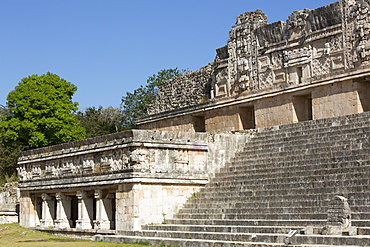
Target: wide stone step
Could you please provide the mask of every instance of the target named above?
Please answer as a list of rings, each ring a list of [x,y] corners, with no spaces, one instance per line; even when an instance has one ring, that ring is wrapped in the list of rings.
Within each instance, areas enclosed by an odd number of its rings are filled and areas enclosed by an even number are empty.
[[[277,226],[238,226],[216,225],[181,225],[163,224],[158,225],[146,225],[142,226],[142,230],[150,230],[173,231],[179,231],[212,232],[219,232],[242,233],[278,233],[285,234],[291,230],[296,230],[303,229],[300,227],[281,226],[275,227]]]
[[[316,186],[314,187],[304,187],[304,183],[295,185],[288,183],[286,187],[278,188],[278,186],[270,188],[262,186],[249,186],[241,183],[239,188],[237,184],[234,186],[229,185],[229,186],[225,188],[221,186],[219,187],[210,187],[208,191],[195,194],[191,200],[194,202],[205,202],[204,199],[211,200],[206,203],[208,203],[214,199],[213,201],[217,201],[221,200],[228,201],[236,199],[243,200],[248,202],[253,201],[257,202],[270,201],[278,201],[280,196],[282,201],[295,201],[318,200],[331,200],[336,195],[341,195],[351,200],[367,200],[370,198],[370,194],[368,191],[370,185],[353,185],[349,183],[354,189],[350,191],[346,190],[346,186],[336,186],[328,187],[329,183],[324,183],[309,186]],[[228,196],[227,193],[231,193]]]
[[[263,234],[263,233],[258,234],[254,233],[238,233],[216,232],[203,232],[193,231],[192,232],[186,231],[169,231],[147,230],[140,231],[127,231],[120,233],[123,235],[133,236],[148,237],[172,238],[193,239],[209,239],[225,241],[255,242],[284,243],[285,234],[271,233],[267,233]]]
[[[121,235],[108,235],[110,236],[102,235],[96,235],[94,238],[95,241],[104,241],[115,242],[120,243],[125,242],[129,243],[146,242],[156,246],[169,246],[192,247],[235,247],[233,246],[242,247],[281,247],[286,245],[282,243],[246,242],[236,241],[224,241],[207,239],[190,239],[174,238],[152,237],[127,236]],[[307,246],[301,245],[288,245],[294,247],[315,247],[317,246],[311,245]],[[328,246],[318,245],[317,247],[332,247],[334,246]]]
[[[278,193],[294,195],[296,191],[301,192],[306,189],[308,194],[311,189],[323,189],[322,193],[329,193],[334,192],[338,194],[343,194],[347,192],[362,192],[366,193],[369,186],[369,174],[365,172],[355,172],[353,173],[334,174],[322,175],[313,175],[307,174],[307,177],[292,177],[292,179],[286,178],[274,178],[274,177],[249,180],[247,176],[237,176],[237,179],[234,181],[227,179],[212,180],[205,188],[204,192],[227,192],[253,192],[252,197],[257,191],[261,191],[260,195],[265,194],[273,195]],[[349,186],[354,189],[349,189],[341,190],[338,188],[349,188]],[[341,180],[338,178],[344,178],[347,180]],[[331,189],[335,186],[337,189],[333,190]]]
[[[314,200],[319,202],[322,201],[329,201],[336,195],[341,195],[347,197],[350,201],[355,200],[362,200],[362,204],[369,204],[370,194],[368,192],[369,186],[361,185],[352,185],[353,189],[351,191],[341,190],[337,187],[330,187],[306,188],[302,186],[297,186],[288,190],[284,189],[266,190],[261,186],[254,190],[252,190],[243,183],[241,183],[234,186],[229,185],[227,188],[219,187],[220,186],[209,187],[209,190],[204,190],[199,193],[194,194],[193,198],[188,200],[195,202],[204,202],[204,199],[216,201],[222,200],[226,201],[235,200],[243,200],[247,202],[255,201],[264,203],[266,196],[269,202],[273,202],[281,200],[280,198],[286,198],[290,201],[307,201]],[[320,195],[316,192],[322,188]],[[305,194],[298,194],[303,193]],[[300,196],[293,196],[298,195]]]
[[[352,226],[363,227],[370,227],[370,221],[369,219],[365,220],[361,219],[356,219],[358,220],[352,220]]]
[[[187,214],[183,213],[174,215],[174,219],[257,219],[276,220],[274,219],[281,220],[285,220],[308,219],[314,219],[323,220],[327,219],[327,213],[325,212],[323,213],[299,213],[294,214],[288,213],[258,213],[242,214],[238,213],[232,214],[195,214]]]
[[[168,224],[196,225],[222,225],[245,226],[287,226],[294,227],[317,226],[324,226],[328,220],[319,220],[306,219],[302,220],[298,219],[294,220],[276,220],[262,219],[170,219],[166,220],[167,225]],[[363,221],[358,223],[365,227],[369,226]]]
[[[261,136],[261,133],[256,133],[253,137],[250,142],[246,143],[244,150],[246,151],[252,148],[259,149],[262,147],[266,147],[273,146],[278,143],[286,144],[291,142],[297,144],[299,140],[303,144],[310,144],[321,143],[330,141],[334,144],[337,144],[339,140],[347,141],[356,138],[363,138],[368,136],[370,129],[368,122],[367,127],[355,128],[348,128],[339,130],[327,129],[324,133],[323,131],[319,131],[312,133],[307,133],[303,131],[288,132],[284,132],[279,135]],[[333,137],[337,137],[336,139]],[[269,142],[265,142],[268,140]]]
[[[349,156],[360,155],[364,155],[368,154],[370,144],[362,143],[362,146],[357,148],[346,149],[342,147],[334,147],[331,149],[329,144],[312,148],[301,148],[297,147],[292,149],[285,149],[277,147],[275,149],[256,152],[249,154],[245,154],[235,157],[232,162],[248,161],[247,160],[253,161],[256,159],[264,159],[273,158],[283,160],[296,160],[297,156],[300,160],[311,159],[315,159],[320,158],[320,156],[324,157],[339,158]]]
[[[359,159],[360,157],[356,156],[356,160],[337,163],[327,159],[321,159],[311,160],[310,163],[303,161],[286,161],[263,164],[256,163],[252,164],[248,161],[242,161],[235,163],[231,166],[221,169],[215,176],[214,180],[220,177],[225,178],[232,177],[238,175],[247,175],[251,176],[251,179],[260,178],[257,176],[267,176],[271,175],[278,176],[299,176],[304,175],[308,172],[315,174],[321,174],[329,172],[334,173],[340,172],[339,168],[340,169],[349,169],[359,171],[364,171],[370,167],[369,160],[364,158],[370,158],[368,155],[363,155],[363,159]]]
[[[353,130],[358,130],[359,132],[363,129],[365,130],[370,127],[370,124],[367,119],[358,119],[351,123],[334,126],[329,124],[330,125],[320,127],[320,125],[316,125],[315,121],[307,122],[310,123],[305,126],[300,125],[299,123],[290,125],[288,129],[287,126],[275,126],[271,128],[259,128],[254,135],[259,138],[270,138],[279,137],[277,138],[291,137],[303,135],[307,135],[314,136],[324,135],[328,133],[335,133],[335,134]]]
[[[298,162],[325,163],[352,162],[358,159],[363,160],[368,160],[369,154],[369,148],[361,148],[363,149],[351,150],[338,150],[340,151],[333,150],[326,152],[321,153],[320,151],[316,153],[311,150],[299,149],[294,151],[294,153],[280,152],[279,150],[268,152],[264,154],[256,155],[247,155],[239,156],[234,158],[231,163],[227,164],[221,171],[226,169],[235,167],[239,166],[244,167],[249,167],[245,165],[256,165],[258,167],[264,164],[268,166],[271,163],[288,162],[298,163]],[[355,158],[354,160],[350,158]]]
[[[265,214],[273,213],[284,214],[291,214],[314,213],[326,213],[325,209],[327,208],[327,205],[319,207],[320,206],[310,207],[293,207],[295,206],[287,207],[260,207],[262,206],[245,208],[246,207],[238,208],[221,208],[223,207],[217,208],[216,207],[210,208],[184,208],[180,210],[178,214],[227,214],[254,214],[258,213]],[[369,209],[369,205],[363,206],[351,207],[351,211],[355,214],[361,213],[368,214]]]
[[[261,136],[257,133],[250,142],[246,143],[244,150],[246,152],[249,150],[259,150],[263,148],[267,148],[276,146],[277,144],[281,144],[286,145],[292,143],[292,147],[296,144],[300,145],[303,144],[320,144],[331,142],[332,145],[336,145],[343,141],[348,144],[356,140],[356,138],[367,138],[370,130],[370,127],[363,127],[359,129],[358,128],[346,129],[335,131],[331,130],[324,133],[307,133],[303,132],[289,133],[284,133],[281,135],[265,136]]]
[[[301,153],[290,157],[273,155],[269,156],[256,158],[252,158],[246,157],[230,164],[220,171],[221,174],[231,172],[240,171],[240,172],[257,169],[259,169],[262,173],[264,169],[275,168],[289,168],[293,166],[295,170],[299,170],[299,165],[314,165],[327,164],[329,167],[335,165],[347,167],[357,161],[367,163],[369,159],[369,153],[370,149],[359,152],[354,152],[338,155],[332,155],[328,153],[325,155],[319,155],[309,154],[309,155]],[[360,162],[357,166],[362,164]],[[217,173],[217,178],[219,175]]]
[[[261,128],[257,129],[255,135],[260,138],[267,137],[267,138],[276,137],[287,137],[300,135],[305,134],[309,135],[316,134],[321,134],[334,131],[338,131],[352,129],[358,129],[365,128],[370,126],[368,117],[363,118],[358,118],[352,120],[354,121],[346,122],[342,124],[335,123],[333,122],[329,122],[325,124],[321,124],[314,120],[312,121],[308,121],[304,124],[299,123],[293,124],[276,126],[265,128]]]
[[[278,220],[295,220],[299,219],[300,220],[306,219],[321,220],[319,219],[326,220],[327,218],[327,212],[321,213],[314,213],[309,212],[305,213],[253,213],[245,214],[237,213],[233,214],[229,213],[219,214],[183,214],[175,214],[174,219],[237,219],[241,220],[246,219],[255,219]],[[370,213],[352,213],[352,219],[357,220],[365,219],[370,220]]]
[[[299,155],[289,157],[283,156],[278,156],[274,155],[252,159],[248,157],[245,157],[226,166],[225,169],[231,169],[231,171],[241,170],[254,169],[260,168],[262,170],[266,168],[277,167],[287,167],[302,164],[312,165],[317,164],[340,164],[342,163],[347,164],[353,162],[357,160],[362,161],[366,161],[369,159],[369,155],[367,151],[363,151],[348,154],[346,155],[335,156],[330,154],[322,155],[307,155],[302,153]]]
[[[356,193],[362,192],[367,193],[370,186],[364,183],[369,183],[369,179],[365,178],[357,181],[349,180],[351,181],[329,180],[319,180],[314,182],[308,179],[306,180],[296,181],[293,179],[290,181],[278,179],[274,180],[266,180],[266,184],[263,184],[262,181],[248,181],[252,184],[243,184],[241,188],[238,188],[236,183],[230,182],[220,182],[219,186],[209,187],[209,192],[216,192],[220,191],[236,193],[242,191],[251,191],[253,194],[253,196],[284,195],[297,196],[301,193],[307,193],[312,194],[320,192],[330,194],[342,194],[346,193],[348,186],[354,187]],[[349,176],[348,176],[348,179],[354,178]],[[360,185],[362,181],[364,185]]]
[[[291,199],[303,193],[311,194],[315,194],[319,193],[324,194],[343,195],[348,198],[348,193],[346,188],[353,187],[350,191],[354,197],[359,193],[364,193],[367,199],[370,186],[369,181],[370,179],[365,178],[357,180],[342,181],[334,180],[318,180],[313,182],[312,179],[298,181],[294,181],[269,180],[265,180],[266,184],[261,183],[261,181],[249,181],[245,183],[227,182],[219,182],[219,184],[215,186],[211,186],[207,187],[207,192],[203,193],[210,193],[209,196],[202,198],[209,198],[215,196],[220,192],[228,192],[232,193],[245,192],[251,192],[250,196],[246,195],[247,198],[252,199],[257,196],[284,196],[288,195]],[[208,194],[198,195],[201,196],[205,196]],[[349,175],[347,179],[352,179]],[[212,193],[216,193],[216,195],[212,195]],[[238,197],[237,193],[234,197]]]
[[[311,208],[310,213],[317,212],[326,213],[329,205],[329,201],[321,202],[317,202],[313,200],[309,201],[303,201],[293,202],[289,201],[281,202],[277,201],[271,202],[266,201],[262,202],[245,202],[241,200],[239,201],[234,201],[227,203],[218,202],[212,203],[195,204],[184,207],[182,210],[190,210],[188,211],[184,211],[185,213],[194,210],[200,210],[197,212],[202,213],[202,210],[207,211],[208,209],[210,213],[223,213],[228,212],[233,213],[232,209],[241,213],[252,213],[259,210],[264,213],[265,212],[270,212],[279,213],[284,210],[290,208],[289,212],[295,213],[299,213],[303,208]],[[349,201],[350,207],[352,213],[369,213],[369,204],[359,204],[362,202],[358,202],[359,205],[354,205],[354,200]],[[279,209],[279,211],[271,211],[275,209]]]
[[[324,176],[332,178],[334,176],[339,178],[339,180],[341,176],[349,176],[352,174],[360,173],[364,173],[370,170],[370,165],[368,161],[360,161],[356,162],[350,162],[354,165],[343,164],[320,164],[304,165],[301,167],[294,166],[286,167],[268,168],[264,170],[252,169],[249,173],[248,170],[244,170],[226,173],[222,177],[220,173],[218,176],[211,180],[213,184],[219,181],[234,181],[241,177],[244,180],[252,181],[256,180],[267,179],[273,177],[276,179],[299,178],[301,179],[308,176]],[[359,166],[359,163],[364,164]]]
[[[261,138],[266,137],[270,138],[275,136],[280,137],[289,136],[293,136],[305,134],[311,134],[315,133],[320,134],[327,132],[342,130],[355,129],[360,129],[364,127],[369,127],[369,116],[358,116],[350,120],[343,121],[338,123],[337,119],[325,119],[326,123],[321,122],[318,120],[307,121],[304,123],[299,123],[284,125],[270,127],[257,129],[256,136]]]
[[[216,225],[237,226],[251,226],[255,227],[259,226],[274,227],[279,227],[281,226],[293,228],[303,228],[309,226],[322,227],[326,225],[327,220],[311,220],[313,219],[303,220],[298,219],[292,220],[275,220],[253,219],[222,219],[224,220],[216,219],[168,219],[165,223],[172,225],[212,225],[212,226]],[[352,226],[361,227],[370,227],[370,220],[352,220]]]
[[[281,190],[271,191],[265,191],[261,190],[251,191],[247,190],[243,191],[239,188],[239,192],[236,187],[234,190],[225,190],[224,193],[230,193],[229,196],[222,197],[222,194],[216,190],[213,192],[206,192],[197,194],[191,200],[192,203],[228,203],[232,202],[236,203],[240,202],[249,203],[259,203],[292,202],[291,206],[298,202],[303,203],[300,205],[307,205],[306,202],[312,200],[318,201],[319,203],[332,200],[337,195],[341,195],[349,199],[349,203],[352,205],[362,205],[360,204],[369,205],[368,201],[370,198],[370,194],[366,191],[369,186],[363,186],[359,185],[351,192],[347,192],[335,187],[329,188],[320,187],[318,188],[293,188],[289,191],[285,190],[283,194]],[[302,196],[298,194],[302,192]]]
[[[285,234],[292,230],[299,230],[303,229],[302,227],[280,226],[238,226],[216,225],[182,225],[164,224],[160,224],[156,225],[152,224],[150,225],[143,225],[141,230],[170,231],[185,231],[208,232],[218,232],[241,233],[276,233]],[[370,235],[370,227],[358,227],[357,231],[359,235]],[[314,230],[315,234],[320,234],[323,227],[315,227]]]
[[[246,242],[250,244],[255,243],[284,243],[284,240],[287,234],[270,233],[238,233],[216,232],[181,231],[158,231],[144,230],[142,231],[124,231],[120,236],[124,237],[133,236],[143,238],[175,239],[192,239],[205,240],[209,239],[222,241],[235,242]],[[344,246],[369,246],[370,242],[370,236],[338,236],[316,235],[300,235],[298,234],[290,241],[305,244],[337,245]]]

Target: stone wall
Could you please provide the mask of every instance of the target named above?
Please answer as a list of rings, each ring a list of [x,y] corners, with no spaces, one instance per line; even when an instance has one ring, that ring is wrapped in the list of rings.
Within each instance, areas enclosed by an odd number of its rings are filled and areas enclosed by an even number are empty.
[[[363,105],[365,108],[369,106],[368,102],[363,102],[360,98],[359,92],[363,90],[360,86],[357,82],[347,82],[345,81],[323,86],[317,88],[312,92],[313,106],[313,110],[317,119],[323,118],[327,118],[337,116],[342,114],[347,115],[354,113],[360,113],[364,111]],[[370,84],[367,83],[362,86],[370,90]]]
[[[211,79],[213,71],[213,68],[210,64],[194,72],[189,72],[181,77],[176,77],[167,81],[163,82],[159,87],[160,88],[157,93],[157,98],[153,105],[150,106],[148,110],[149,114],[153,114],[199,104],[208,101],[210,97],[210,93]]]

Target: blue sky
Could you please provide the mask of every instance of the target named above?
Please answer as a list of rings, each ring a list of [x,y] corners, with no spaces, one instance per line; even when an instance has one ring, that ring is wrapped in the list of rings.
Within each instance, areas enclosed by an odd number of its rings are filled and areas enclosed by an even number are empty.
[[[140,86],[145,84],[148,77],[162,69],[174,68],[195,70],[213,61],[216,49],[227,44],[228,33],[235,22],[235,17],[245,12],[260,9],[267,14],[269,23],[281,20],[285,21],[293,10],[312,9],[335,2],[334,0],[288,0],[284,1],[270,0],[249,1],[245,0],[145,0],[0,0],[0,31],[1,35],[0,58],[0,104],[5,105],[7,95],[18,83],[23,78],[33,74],[43,74],[49,71],[56,74],[77,86],[78,90],[73,99],[79,103],[81,111],[90,106],[116,107],[120,105],[122,96]]]

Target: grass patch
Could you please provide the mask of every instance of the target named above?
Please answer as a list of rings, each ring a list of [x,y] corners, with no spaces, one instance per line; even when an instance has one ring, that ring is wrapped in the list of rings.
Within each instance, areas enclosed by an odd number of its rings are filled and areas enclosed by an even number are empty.
[[[74,247],[78,246],[89,247],[136,247],[151,246],[147,243],[141,242],[133,244],[122,243],[102,242],[89,241],[83,240],[60,237],[44,232],[20,227],[18,224],[5,224],[0,226],[0,246],[33,247],[47,247],[51,246],[64,247]]]

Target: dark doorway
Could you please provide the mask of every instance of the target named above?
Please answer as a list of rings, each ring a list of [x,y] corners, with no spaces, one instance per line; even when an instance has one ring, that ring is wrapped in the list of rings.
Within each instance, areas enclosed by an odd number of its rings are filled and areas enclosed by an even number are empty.
[[[250,106],[246,107],[240,107],[239,109],[239,113],[240,119],[242,126],[243,130],[252,129],[256,128],[255,127],[255,119],[254,106]]]
[[[297,121],[299,122],[311,120],[313,119],[312,108],[312,99],[311,94],[305,94],[307,95],[302,95],[294,96],[293,99],[293,104],[295,113],[297,117]]]
[[[76,222],[78,219],[78,201],[77,196],[74,195],[70,197],[72,198],[71,202],[71,220],[72,224],[71,228],[75,228],[76,226]]]
[[[194,131],[197,132],[205,132],[206,130],[205,124],[205,120],[204,116],[195,116],[191,117],[193,118],[193,123]]]

